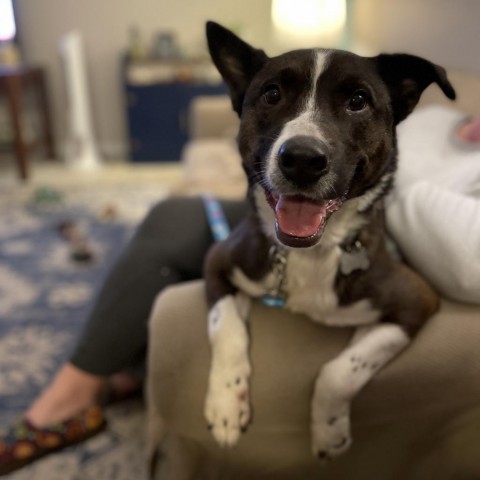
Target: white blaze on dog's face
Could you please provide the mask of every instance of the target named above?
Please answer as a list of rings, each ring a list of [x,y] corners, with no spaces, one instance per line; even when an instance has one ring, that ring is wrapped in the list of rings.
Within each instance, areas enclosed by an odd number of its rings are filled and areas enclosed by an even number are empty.
[[[329,199],[325,193],[335,189],[335,178],[337,174],[329,165],[329,152],[332,141],[328,139],[328,134],[321,121],[322,113],[317,101],[317,84],[321,75],[327,67],[331,52],[324,50],[312,51],[310,81],[303,86],[307,94],[297,115],[285,123],[278,136],[271,146],[265,160],[265,172],[264,181],[265,199],[275,214],[274,222],[276,235],[281,242],[291,246],[309,246],[316,243],[324,229],[326,217],[338,209],[346,195],[335,195]],[[264,93],[267,104],[275,104],[280,101],[281,93],[278,85],[269,85]],[[262,205],[263,199],[257,194],[257,205]]]
[[[349,200],[363,195],[394,171],[396,154],[395,125],[409,114],[427,85],[436,81],[450,98],[455,95],[442,69],[425,60],[407,55],[383,55],[372,58],[365,58],[343,51],[318,49],[300,50],[269,59],[262,50],[256,50],[219,25],[210,22],[207,26],[207,35],[212,58],[229,87],[233,105],[241,119],[238,142],[250,188],[268,233],[274,233],[279,242],[290,247],[309,247],[318,243],[327,222]]]

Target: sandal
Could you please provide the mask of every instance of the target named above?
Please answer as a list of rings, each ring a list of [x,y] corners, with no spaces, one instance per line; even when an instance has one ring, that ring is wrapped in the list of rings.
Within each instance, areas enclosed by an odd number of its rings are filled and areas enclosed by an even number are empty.
[[[42,428],[35,427],[26,419],[22,419],[13,425],[4,437],[0,439],[0,477],[35,461],[40,458],[86,440],[101,432],[107,426],[102,407],[94,406],[79,414],[62,422]]]

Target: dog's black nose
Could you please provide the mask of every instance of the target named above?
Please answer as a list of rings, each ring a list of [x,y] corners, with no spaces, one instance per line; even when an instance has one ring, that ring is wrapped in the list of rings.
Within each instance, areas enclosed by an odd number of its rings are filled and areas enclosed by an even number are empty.
[[[307,136],[295,136],[283,143],[280,148],[278,154],[278,160],[279,168],[287,179],[299,186],[307,186],[313,184],[323,175],[328,171],[328,160],[327,147],[321,140]]]

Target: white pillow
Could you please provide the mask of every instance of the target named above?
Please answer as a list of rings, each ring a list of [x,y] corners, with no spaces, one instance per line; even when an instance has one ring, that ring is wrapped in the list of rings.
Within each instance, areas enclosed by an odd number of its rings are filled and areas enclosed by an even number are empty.
[[[438,289],[444,295],[457,300],[480,304],[480,150],[464,149],[452,142],[452,131],[464,115],[454,110],[438,106],[423,108],[414,113],[399,126],[399,166],[395,187],[387,200],[387,226],[407,261]]]

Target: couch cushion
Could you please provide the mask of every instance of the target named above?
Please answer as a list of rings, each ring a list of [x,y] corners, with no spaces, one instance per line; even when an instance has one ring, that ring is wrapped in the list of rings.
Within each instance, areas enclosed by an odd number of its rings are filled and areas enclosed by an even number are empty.
[[[401,478],[410,480],[480,478],[480,464],[476,447],[480,442],[480,360],[478,354],[478,340],[480,336],[480,309],[443,301],[441,310],[425,327],[411,346],[373,379],[353,402],[353,446],[347,454],[323,469],[313,457],[310,448],[310,401],[314,380],[321,365],[337,354],[349,340],[353,330],[323,327],[302,316],[254,303],[250,325],[252,335],[251,352],[253,371],[251,390],[254,412],[253,423],[235,448],[226,449],[218,447],[207,429],[203,414],[210,358],[207,330],[207,312],[203,281],[168,288],[158,299],[150,322],[149,372],[147,381],[149,425],[162,425],[151,432],[151,443],[159,440],[171,472],[160,478],[165,480],[192,479],[275,479],[396,480]]]

